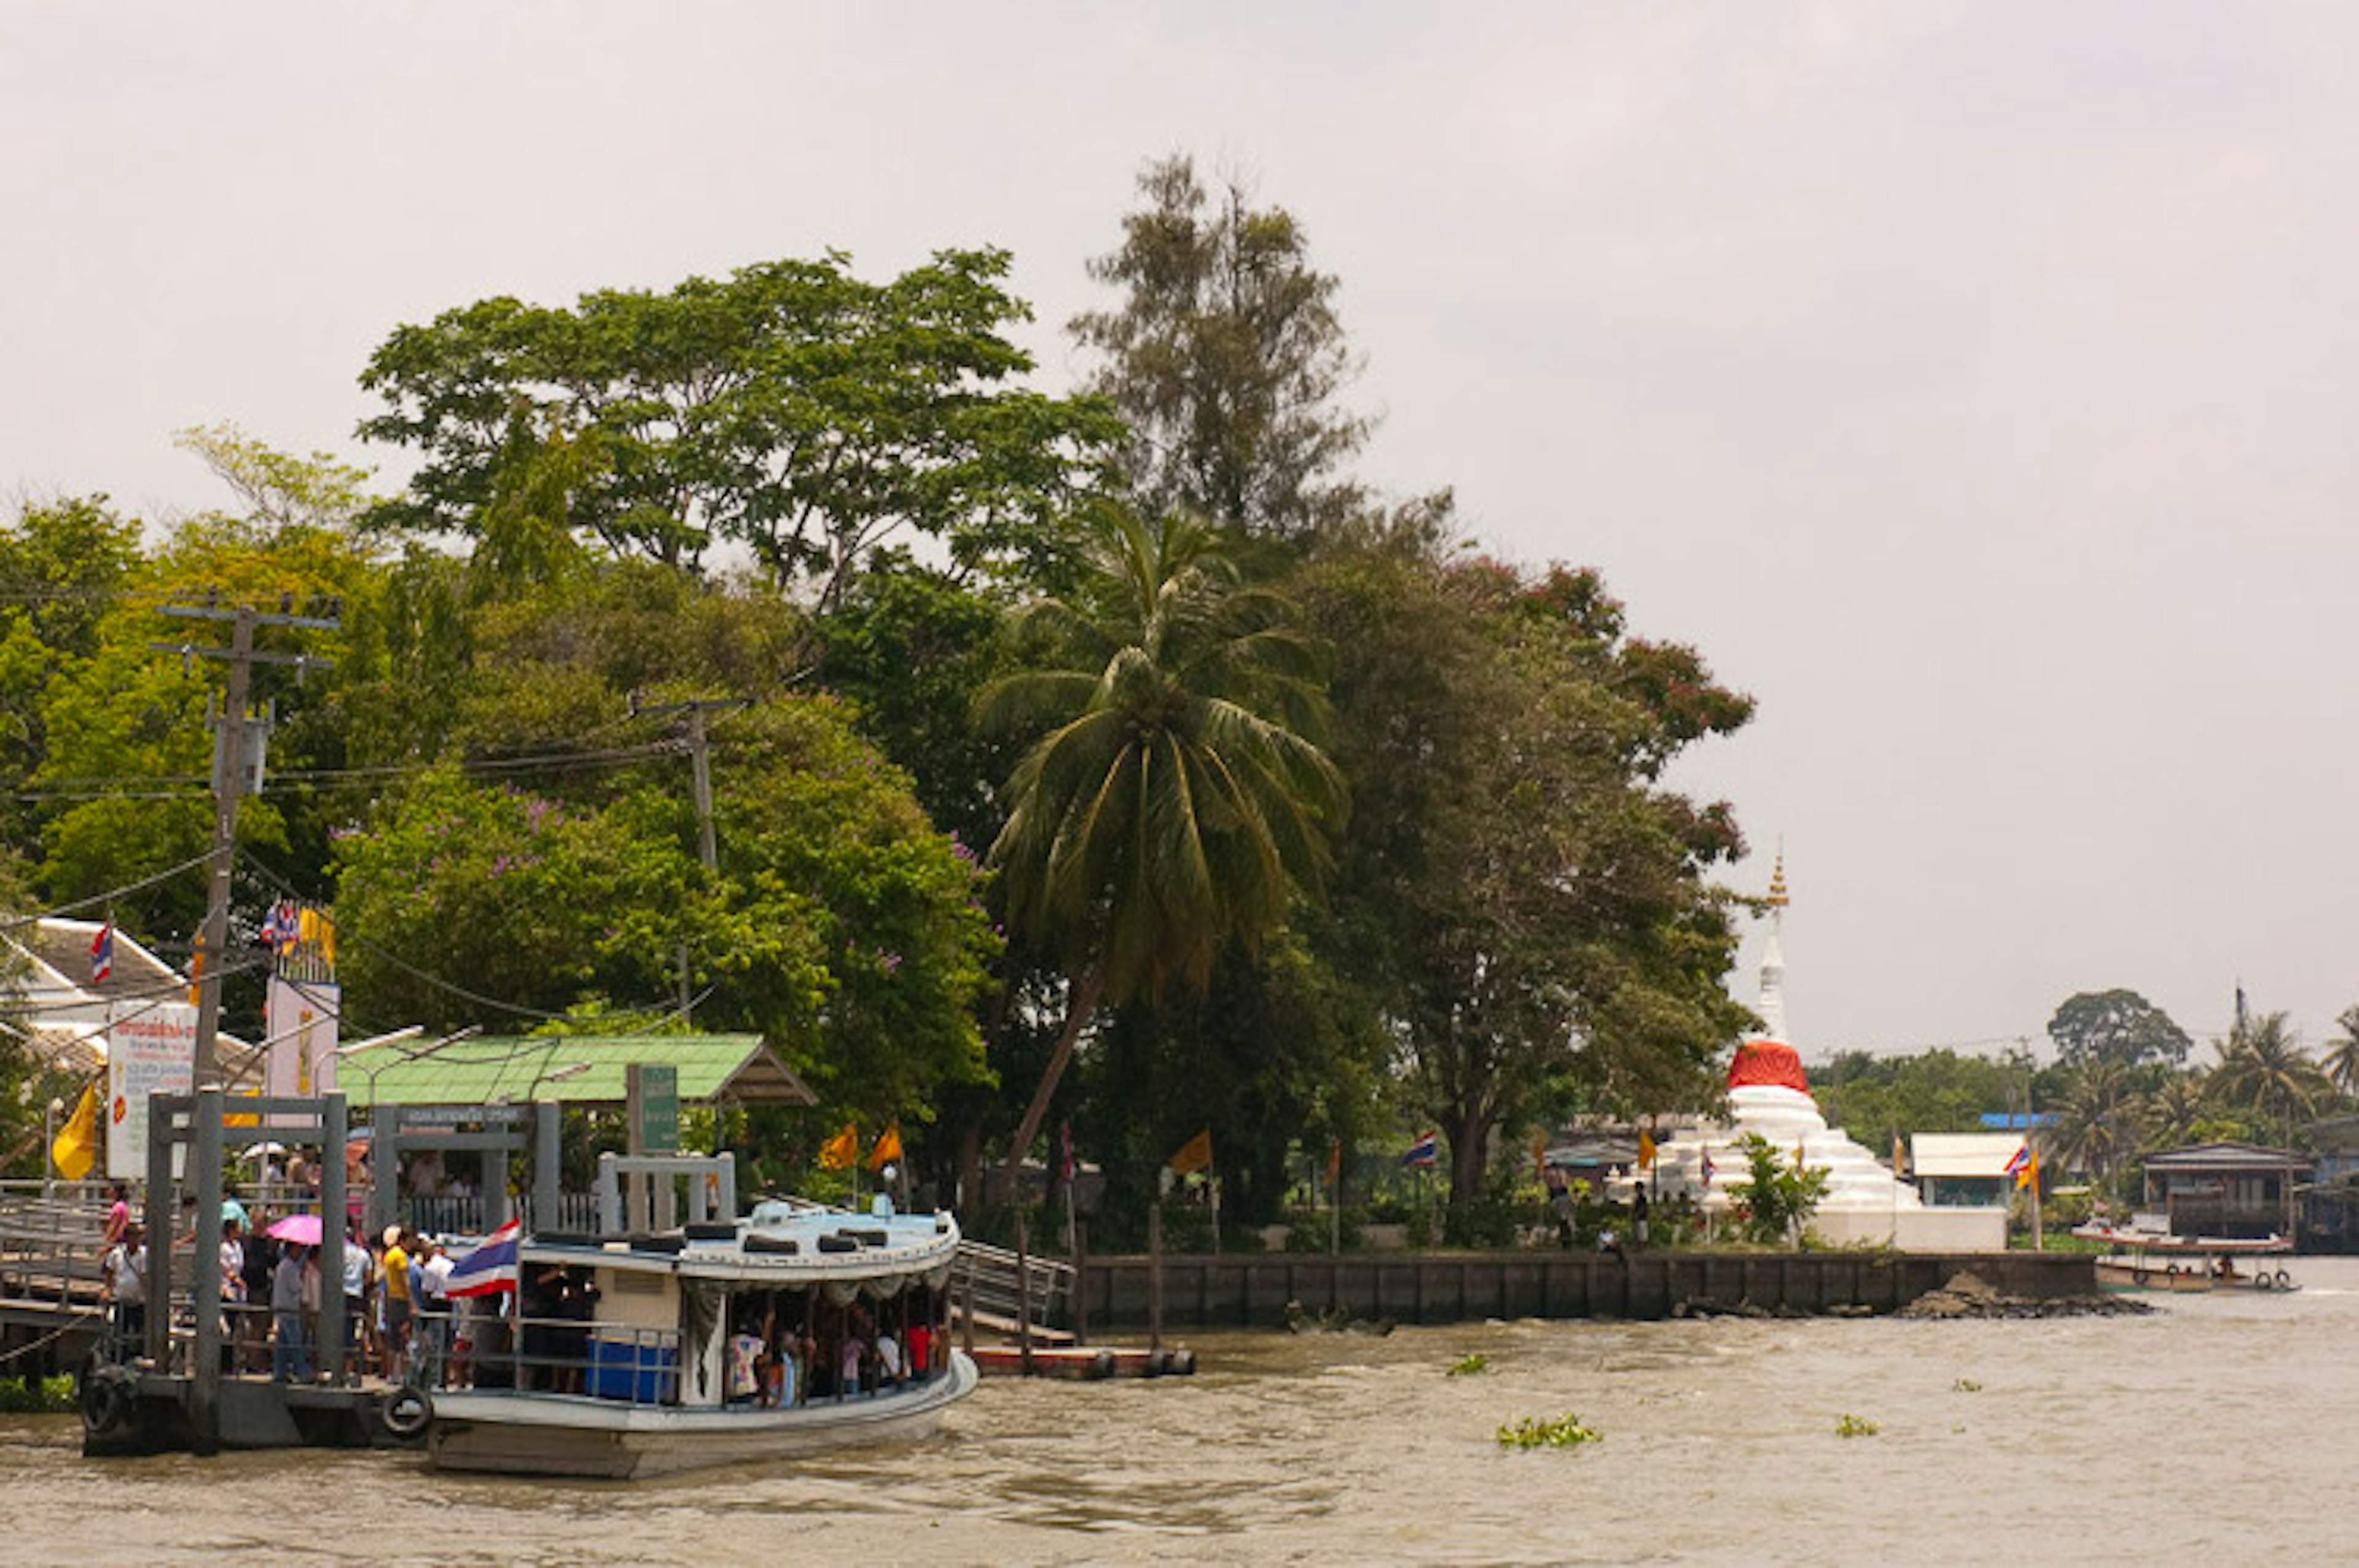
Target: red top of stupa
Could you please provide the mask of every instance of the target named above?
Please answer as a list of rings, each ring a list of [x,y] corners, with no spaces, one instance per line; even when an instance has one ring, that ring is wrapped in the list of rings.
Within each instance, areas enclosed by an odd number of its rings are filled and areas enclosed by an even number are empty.
[[[1757,1085],[1788,1087],[1807,1095],[1810,1091],[1799,1055],[1792,1046],[1772,1039],[1757,1038],[1742,1041],[1737,1048],[1727,1076],[1728,1088]]]

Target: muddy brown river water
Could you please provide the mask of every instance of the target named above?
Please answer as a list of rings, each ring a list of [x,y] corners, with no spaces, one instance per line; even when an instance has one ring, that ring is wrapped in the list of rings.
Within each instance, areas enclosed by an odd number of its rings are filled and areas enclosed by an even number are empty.
[[[2296,1295],[2176,1297],[2153,1316],[2018,1322],[1810,1321],[1485,1325],[1399,1331],[1388,1337],[1214,1335],[1194,1338],[1205,1369],[1193,1379],[1096,1385],[988,1381],[924,1444],[848,1451],[814,1465],[717,1471],[653,1485],[559,1485],[439,1476],[405,1455],[297,1453],[88,1463],[71,1418],[0,1421],[0,1561],[47,1563],[229,1562],[782,1563],[1417,1562],[1798,1563],[2359,1561],[2359,1259],[2296,1260]],[[1503,1452],[1493,1435],[1505,1421],[1573,1412],[1603,1442],[1568,1451]],[[1479,1351],[1490,1370],[1450,1379],[1451,1362]],[[1873,1436],[1838,1437],[1845,1414],[1878,1423]]]

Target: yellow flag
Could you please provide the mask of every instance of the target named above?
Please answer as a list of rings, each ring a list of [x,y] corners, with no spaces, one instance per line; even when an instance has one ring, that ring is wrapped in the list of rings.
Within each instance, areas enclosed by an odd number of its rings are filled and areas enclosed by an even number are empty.
[[[841,1170],[853,1168],[858,1158],[858,1138],[854,1125],[847,1121],[842,1131],[822,1146],[819,1155],[819,1162],[824,1169]]]
[[[1904,1170],[1905,1152],[1903,1141],[1900,1136],[1896,1133],[1893,1141],[1891,1169],[1896,1176],[1902,1174]]]
[[[897,1122],[888,1128],[879,1139],[867,1162],[867,1168],[873,1172],[880,1171],[888,1163],[899,1161],[904,1156]]]
[[[2039,1168],[2036,1146],[2029,1149],[2028,1157],[2016,1174],[2016,1184],[2017,1188],[2035,1187],[2038,1180]]]
[[[1212,1148],[1210,1131],[1208,1128],[1190,1140],[1166,1162],[1177,1175],[1186,1175],[1210,1167],[1212,1162]]]
[[[1641,1169],[1651,1169],[1658,1160],[1658,1148],[1649,1130],[1642,1130],[1638,1145],[1637,1163]]]
[[[52,1160],[60,1175],[75,1182],[84,1178],[94,1162],[98,1145],[96,1085],[87,1086],[69,1120],[55,1135],[51,1147]]]

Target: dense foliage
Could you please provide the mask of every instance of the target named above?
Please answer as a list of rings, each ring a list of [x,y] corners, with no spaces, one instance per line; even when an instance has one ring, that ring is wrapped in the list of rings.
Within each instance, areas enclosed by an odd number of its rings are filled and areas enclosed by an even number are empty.
[[[833,254],[545,306],[495,297],[391,330],[359,374],[382,405],[362,429],[416,465],[393,492],[332,457],[288,455],[227,425],[183,433],[235,506],[158,531],[91,496],[26,505],[0,538],[0,754],[5,843],[47,905],[103,894],[125,930],[181,958],[199,919],[209,810],[207,714],[220,666],[155,652],[157,640],[215,643],[217,623],[165,621],[167,603],[317,607],[332,629],[269,628],[263,645],[330,662],[262,666],[255,696],[274,708],[266,786],[243,807],[235,929],[286,892],[334,905],[351,1033],[400,1026],[733,1028],[763,1033],[826,1100],[809,1123],[723,1127],[765,1170],[791,1177],[821,1125],[901,1119],[918,1173],[973,1195],[986,1148],[1017,1169],[1072,1138],[1123,1212],[1140,1213],[1173,1151],[1209,1130],[1224,1221],[1275,1219],[1330,1159],[1357,1190],[1414,1127],[1438,1126],[1449,1148],[1449,1224],[1471,1236],[1529,1169],[1492,1154],[1568,1116],[1704,1107],[1742,1014],[1724,995],[1738,909],[1712,880],[1743,848],[1730,811],[1668,785],[1671,762],[1751,717],[1695,651],[1639,637],[1596,573],[1488,557],[1461,536],[1445,492],[1387,504],[1349,472],[1371,427],[1340,401],[1357,362],[1299,222],[1175,158],[1149,166],[1117,248],[1092,267],[1114,297],[1073,324],[1090,385],[1078,398],[1032,389],[1003,252],[956,249],[880,283]],[[710,748],[711,850],[690,784],[692,743]],[[229,1022],[254,1028],[259,986],[238,977]]]

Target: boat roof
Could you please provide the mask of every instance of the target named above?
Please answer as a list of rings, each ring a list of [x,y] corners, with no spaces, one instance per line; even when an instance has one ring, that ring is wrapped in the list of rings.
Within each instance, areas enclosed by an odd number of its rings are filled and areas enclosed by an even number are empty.
[[[548,1235],[527,1238],[519,1245],[518,1260],[733,1281],[765,1287],[919,1274],[950,1266],[962,1237],[954,1218],[946,1213],[880,1215],[766,1199],[746,1218],[729,1224],[692,1225],[658,1235],[605,1238]]]

